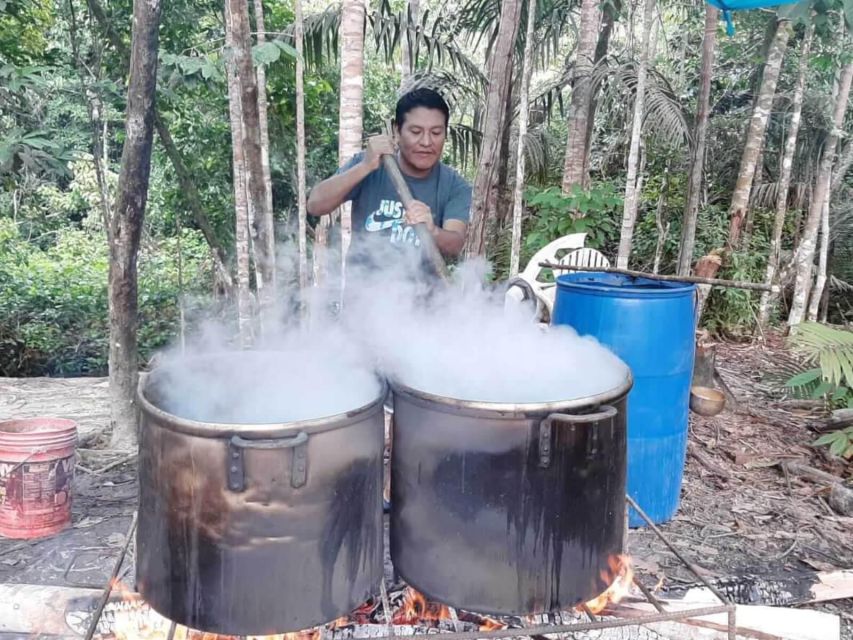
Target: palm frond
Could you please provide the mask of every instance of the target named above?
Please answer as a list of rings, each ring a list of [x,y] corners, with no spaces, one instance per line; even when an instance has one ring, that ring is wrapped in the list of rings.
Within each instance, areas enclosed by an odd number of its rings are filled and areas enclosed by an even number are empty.
[[[455,28],[450,18],[440,15],[434,18],[429,11],[424,11],[417,23],[412,23],[409,10],[393,12],[388,2],[382,2],[379,8],[368,13],[367,21],[371,28],[375,48],[389,64],[394,62],[404,36],[409,40],[414,59],[421,60],[428,72],[439,66],[448,67],[466,81],[483,90],[488,83],[479,65],[469,57],[454,41]],[[305,55],[307,64],[316,68],[328,62],[337,60],[340,22],[340,4],[333,4],[322,12],[306,16],[304,21]],[[292,39],[291,29],[285,31],[282,37]]]
[[[338,41],[341,16],[341,4],[332,4],[323,11],[318,13],[307,15],[303,20],[304,43],[304,52],[306,63],[309,67],[317,68],[330,60],[337,60],[338,52]],[[291,39],[290,31],[286,31],[285,36]]]
[[[798,325],[795,332],[790,339],[792,346],[805,357],[808,362],[816,364],[820,367],[823,379],[830,384],[837,386],[843,385],[853,390],[853,331],[838,329],[821,324],[808,322]]]
[[[467,168],[469,160],[475,162],[479,156],[482,139],[482,134],[480,130],[474,128],[460,123],[452,124],[448,127],[448,135],[451,145],[451,154],[454,163],[461,167],[464,171]]]
[[[847,293],[853,293],[853,284],[839,278],[834,275],[829,275],[829,285],[831,289]]]
[[[752,191],[751,196],[751,206],[767,209],[775,209],[780,184],[776,181],[772,182],[764,182]],[[788,202],[789,208],[802,209],[808,206],[808,199],[811,191],[810,185],[803,182],[794,182],[789,185]]]
[[[420,61],[429,71],[440,65],[447,67],[484,90],[487,84],[487,80],[479,65],[471,59],[456,43],[455,37],[457,28],[450,17],[440,14],[433,17],[430,11],[424,11],[416,24],[411,22],[409,11],[391,12],[384,6],[368,14],[368,22],[371,26],[377,51],[382,52],[388,62],[393,62],[396,53],[401,44],[402,34],[406,34],[413,53],[412,58]]]
[[[656,69],[650,68],[647,74],[645,104],[644,129],[649,131],[665,145],[675,147],[686,144],[692,147],[692,134],[685,111],[666,77]],[[621,61],[605,58],[593,70],[593,92],[599,92],[603,101],[622,104],[627,101],[634,102],[636,93],[638,65],[635,60]]]

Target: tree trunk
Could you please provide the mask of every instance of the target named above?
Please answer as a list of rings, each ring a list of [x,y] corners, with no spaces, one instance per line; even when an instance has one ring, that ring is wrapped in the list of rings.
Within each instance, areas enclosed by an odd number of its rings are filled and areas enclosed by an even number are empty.
[[[655,274],[659,273],[665,245],[668,236],[670,225],[669,220],[664,225],[663,216],[663,212],[666,201],[666,197],[668,186],[670,167],[668,162],[665,168],[660,192],[655,214],[656,227],[658,232],[658,238],[656,243],[656,247],[652,272]]]
[[[297,188],[298,210],[298,258],[299,280],[301,300],[304,304],[304,293],[308,285],[307,248],[307,203],[306,170],[305,114],[304,99],[304,32],[302,6],[302,0],[295,0],[294,4],[295,12],[294,37],[297,54],[296,67],[296,122],[297,144]]]
[[[592,76],[596,43],[601,15],[598,0],[583,0],[581,6],[581,14],[570,105],[567,117],[569,131],[567,140],[562,187],[563,193],[570,193],[575,186],[583,187],[586,183],[588,160],[586,156],[586,139],[592,99]]]
[[[240,342],[244,348],[249,347],[253,341],[252,330],[252,301],[250,289],[249,211],[244,154],[244,144],[240,78],[238,76],[234,59],[226,60],[227,82],[229,101],[229,118],[231,131],[234,198],[235,212],[235,245],[238,323]],[[231,47],[231,29],[226,20],[226,45]]]
[[[794,327],[802,321],[805,314],[806,301],[811,284],[811,278],[818,228],[820,224],[824,204],[830,184],[831,174],[839,133],[843,124],[853,77],[853,62],[849,62],[843,68],[834,111],[832,128],[826,140],[804,230],[796,251],[794,261],[796,274],[794,295],[788,321],[789,327]]]
[[[621,0],[615,0],[604,4],[602,12],[601,26],[595,49],[593,64],[593,69],[604,59],[608,52],[610,39],[617,19],[621,10],[622,4]],[[590,100],[586,118],[587,124],[584,145],[584,165],[582,173],[585,178],[589,178],[589,162],[594,131],[595,117],[598,101],[594,91]],[[588,186],[585,181],[584,186]]]
[[[416,46],[418,23],[419,25],[419,0],[408,0],[404,23],[406,27],[403,34],[401,44],[402,52],[401,75],[400,90],[405,90],[416,68],[417,62],[417,50]]]
[[[488,251],[488,240],[494,237],[493,232],[500,228],[504,228],[512,206],[512,196],[507,194],[504,188],[509,182],[511,147],[513,130],[512,123],[515,106],[513,94],[515,79],[515,67],[513,63],[510,67],[510,74],[507,81],[509,88],[506,93],[504,117],[504,125],[497,154],[498,160],[495,200],[495,204],[486,228],[487,246]]]
[[[641,35],[639,64],[629,153],[622,222],[617,259],[617,268],[627,268],[631,252],[633,235],[639,203],[640,191],[638,181],[638,171],[642,123],[644,115],[645,90],[649,53],[649,42],[655,5],[655,0],[645,0],[643,18],[643,30]]]
[[[502,0],[500,20],[497,35],[488,64],[488,74],[489,84],[486,100],[486,107],[480,155],[477,174],[473,188],[471,216],[465,251],[467,256],[484,255],[486,246],[486,231],[488,215],[495,212],[496,184],[501,138],[505,124],[505,103],[509,89],[509,79],[511,74],[514,48],[522,4],[522,0]]]
[[[110,409],[112,431],[111,446],[115,448],[135,449],[137,444],[137,414],[134,401],[138,374],[137,333],[138,300],[137,295],[137,258],[148,192],[152,143],[158,49],[158,37],[161,9],[159,0],[134,0],[125,136],[115,207],[110,223],[109,306],[110,332],[109,367]]]
[[[790,21],[778,20],[776,27],[776,33],[770,47],[762,78],[761,86],[747,133],[738,176],[729,211],[730,223],[728,242],[729,247],[733,249],[738,246],[741,229],[749,202],[759,151],[763,141],[773,102],[786,47],[791,31]]]
[[[776,278],[779,267],[782,237],[787,210],[793,162],[800,125],[807,69],[813,28],[809,24],[805,35],[800,56],[797,81],[793,99],[791,120],[785,143],[781,164],[776,203],[776,208],[773,231],[764,282],[770,286]],[[767,325],[771,307],[775,306],[778,295],[770,292],[764,292],[761,297],[759,306],[758,319],[760,328]]]
[[[254,254],[256,270],[255,274],[262,328],[267,322],[267,315],[272,312],[271,306],[275,298],[275,267],[272,211],[268,209],[264,181],[258,89],[251,53],[252,44],[247,3],[243,0],[226,0],[226,29],[230,35],[230,49],[240,89],[239,95],[242,127],[242,157],[244,165],[252,236],[252,247]]]
[[[718,9],[708,4],[705,11],[705,28],[702,46],[702,58],[700,74],[700,88],[697,108],[695,138],[695,145],[689,171],[687,197],[685,206],[677,273],[681,275],[690,275],[695,247],[695,238],[704,169],[704,162],[710,105],[710,93],[715,53],[716,32],[719,15]]]
[[[754,208],[751,204],[747,207],[742,229],[743,229],[740,240],[740,246],[741,250],[748,250],[750,245],[752,235],[755,223],[755,213]],[[751,193],[757,193],[761,187],[763,180],[764,159],[766,148],[766,138],[762,138],[756,160],[754,178]]]
[[[810,300],[807,315],[807,320],[811,322],[816,322],[823,295],[827,277],[827,268],[830,242],[830,227],[829,223],[830,201],[830,193],[827,192],[822,208],[820,238],[820,246],[818,270],[815,284],[810,293]]]
[[[269,217],[261,226],[266,230],[264,254],[272,257],[274,270],[275,242],[274,235],[274,217],[271,173],[269,157],[268,106],[266,86],[265,66],[261,63],[256,69],[258,115],[261,155],[260,159],[264,197],[264,215]],[[257,43],[261,46],[266,40],[263,0],[253,0],[257,36]],[[275,275],[273,273],[272,279],[267,282],[274,282]],[[274,297],[275,291],[269,292]],[[262,298],[264,292],[259,292]]]
[[[340,34],[340,58],[341,66],[339,128],[339,162],[341,166],[362,149],[363,129],[364,46],[364,36],[366,9],[364,0],[344,0],[342,7]],[[345,203],[340,209],[342,253],[342,270],[345,263],[345,257],[350,244],[352,229],[350,203]]]
[[[832,177],[830,190],[833,195],[843,183],[847,173],[853,163],[853,142],[848,142],[840,154]]]
[[[525,168],[525,144],[527,136],[529,113],[529,99],[530,77],[532,73],[532,48],[535,32],[536,0],[528,0],[527,9],[527,24],[522,73],[519,101],[519,114],[516,169],[513,203],[512,232],[510,267],[510,276],[518,275],[519,269],[521,238],[521,229]]]

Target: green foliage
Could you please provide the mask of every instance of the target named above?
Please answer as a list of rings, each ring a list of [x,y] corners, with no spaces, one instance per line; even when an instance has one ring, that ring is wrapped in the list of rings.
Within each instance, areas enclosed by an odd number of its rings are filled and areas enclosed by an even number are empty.
[[[853,331],[838,329],[817,323],[803,323],[798,325],[790,340],[793,347],[804,356],[808,362],[818,364],[822,373],[822,377],[828,382],[835,385],[844,385],[853,390]]]
[[[55,243],[44,249],[21,237],[13,221],[0,217],[0,327],[0,375],[105,375],[108,352],[108,323],[107,292],[108,256],[106,240],[100,233],[70,228],[58,231]],[[139,260],[139,285],[140,317],[139,348],[143,358],[165,345],[174,337],[178,319],[177,301],[180,294],[177,275],[176,238],[171,238],[158,245],[144,243]],[[207,247],[197,232],[186,230],[182,239],[182,262],[183,278],[188,284],[185,293],[201,296],[211,278]]]
[[[818,365],[799,374],[787,381],[786,386],[798,393],[815,399],[824,398],[831,407],[845,406],[853,409],[853,332],[816,323],[804,323],[799,325],[789,339],[794,349],[803,355],[808,363]],[[853,458],[853,426],[820,436],[812,445],[816,446],[828,446],[831,453],[842,456],[849,459]]]
[[[828,446],[831,453],[835,455],[841,456],[848,460],[853,459],[853,426],[830,433],[824,434],[812,443],[815,446]]]
[[[752,331],[757,317],[759,297],[755,292],[741,289],[725,287],[714,287],[708,301],[706,312],[703,316],[705,326],[714,333],[736,337],[748,337],[752,335]],[[728,264],[717,274],[720,278],[751,282],[762,281],[766,257],[749,249],[728,253]]]
[[[559,187],[551,187],[543,189],[532,187],[528,189],[525,195],[527,204],[532,213],[523,245],[522,263],[526,261],[537,251],[557,238],[574,233],[587,232],[586,246],[601,248],[618,233],[615,221],[622,208],[622,200],[611,183],[601,183],[586,191],[577,186],[568,194],[563,194]]]

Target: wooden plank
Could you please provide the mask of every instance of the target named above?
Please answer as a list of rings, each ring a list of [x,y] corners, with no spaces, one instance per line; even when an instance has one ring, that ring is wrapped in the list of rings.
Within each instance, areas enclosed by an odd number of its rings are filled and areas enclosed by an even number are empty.
[[[736,605],[736,624],[738,637],[751,638],[758,640],[840,640],[841,634],[840,618],[834,615],[814,610],[754,605]],[[727,614],[711,615],[687,619],[692,624],[722,631],[727,627]],[[623,615],[632,610],[642,614],[652,613],[656,610],[649,603],[637,603],[623,602],[618,605],[614,612]],[[663,601],[667,611],[679,611],[688,610],[695,607],[696,603],[676,603]]]

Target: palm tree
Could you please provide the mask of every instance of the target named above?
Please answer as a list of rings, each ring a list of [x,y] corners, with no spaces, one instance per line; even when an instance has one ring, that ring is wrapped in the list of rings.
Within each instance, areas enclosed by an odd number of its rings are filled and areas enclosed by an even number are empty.
[[[295,0],[294,42],[297,54],[296,65],[296,101],[297,167],[298,232],[298,266],[300,291],[303,296],[308,284],[307,253],[307,209],[306,164],[305,118],[304,91],[304,42],[302,0]]]
[[[530,77],[532,73],[531,60],[535,30],[536,0],[528,0],[526,19],[527,23],[519,103],[518,141],[516,155],[516,173],[513,200],[512,233],[510,263],[510,275],[516,275],[519,271],[520,252],[521,240],[522,200],[525,172],[525,146],[528,128],[529,110],[529,97]]]
[[[251,39],[247,3],[242,0],[226,0],[226,24],[235,74],[239,83],[239,96],[241,116],[242,161],[246,178],[246,190],[248,198],[250,229],[252,236],[252,249],[255,260],[255,274],[262,328],[267,322],[267,315],[272,312],[272,306],[275,299],[275,262],[272,211],[268,208],[262,159],[262,140],[258,96],[259,90],[251,54]]]
[[[362,149],[363,125],[364,48],[365,13],[366,14],[365,0],[344,0],[342,4],[340,51],[340,71],[339,152],[339,164],[342,165]],[[346,204],[341,207],[341,224],[342,256],[345,255],[350,243],[352,227],[350,206]]]
[[[803,42],[799,61],[797,81],[793,97],[791,118],[780,166],[779,183],[777,193],[774,224],[764,284],[773,284],[779,267],[782,236],[786,219],[793,162],[801,120],[805,83],[813,29],[811,24],[808,24]],[[776,295],[765,291],[760,298],[758,321],[760,326],[766,325]]]
[[[264,215],[268,217],[263,226],[267,229],[265,253],[269,255],[274,255],[274,241],[272,232],[274,221],[271,172],[269,158],[268,105],[266,87],[266,74],[265,65],[259,64],[256,70],[256,78],[258,90],[258,110],[259,124],[262,180],[264,192]],[[263,0],[254,0],[253,4],[256,23],[256,32],[257,42],[259,46],[264,44],[266,40]]]
[[[818,230],[823,212],[824,205],[830,185],[832,167],[834,162],[839,132],[843,124],[853,78],[853,62],[849,62],[843,67],[834,109],[833,123],[825,144],[812,196],[810,201],[808,215],[802,237],[797,248],[794,260],[796,274],[794,295],[788,321],[789,327],[794,327],[802,322],[805,314],[807,298],[811,287],[812,271]]]
[[[232,145],[232,167],[235,211],[235,244],[238,328],[241,346],[247,347],[251,344],[252,338],[251,320],[252,316],[250,284],[249,207],[247,190],[243,139],[243,124],[240,80],[234,59],[228,59],[226,63],[227,83],[229,102],[229,117]],[[230,47],[233,36],[230,17],[230,11],[226,11],[226,45]]]
[[[592,83],[596,38],[598,34],[601,15],[598,0],[582,0],[581,13],[572,87],[571,102],[567,117],[569,127],[562,184],[563,192],[568,193],[576,186],[586,186],[588,161],[586,150],[586,139],[591,105],[593,96]]]
[[[522,0],[502,0],[499,28],[489,59],[488,68],[489,85],[486,100],[486,107],[481,150],[477,175],[473,188],[470,225],[465,248],[467,255],[484,255],[486,246],[486,231],[488,214],[495,211],[496,205],[495,201],[497,177],[497,166],[503,129],[505,125],[507,95],[510,89],[510,79]]]
[[[737,180],[729,209],[730,225],[728,237],[728,246],[734,249],[737,245],[749,202],[757,161],[763,141],[773,102],[786,47],[791,31],[790,21],[782,19],[777,21],[775,35],[770,47],[758,95],[748,129]]]
[[[638,206],[642,176],[638,176],[641,131],[644,115],[645,92],[649,49],[649,43],[655,4],[655,0],[646,0],[644,4],[644,16],[640,47],[640,55],[637,78],[637,85],[633,115],[632,129],[629,152],[625,192],[623,216],[617,260],[617,268],[627,269],[631,250],[632,241]]]
[[[678,275],[689,275],[691,270],[695,245],[696,229],[702,182],[710,106],[710,94],[715,54],[716,33],[719,17],[719,10],[708,3],[705,12],[705,22],[702,46],[702,57],[700,73],[700,89],[698,97],[695,131],[695,143],[689,171],[688,183],[678,263]]]

